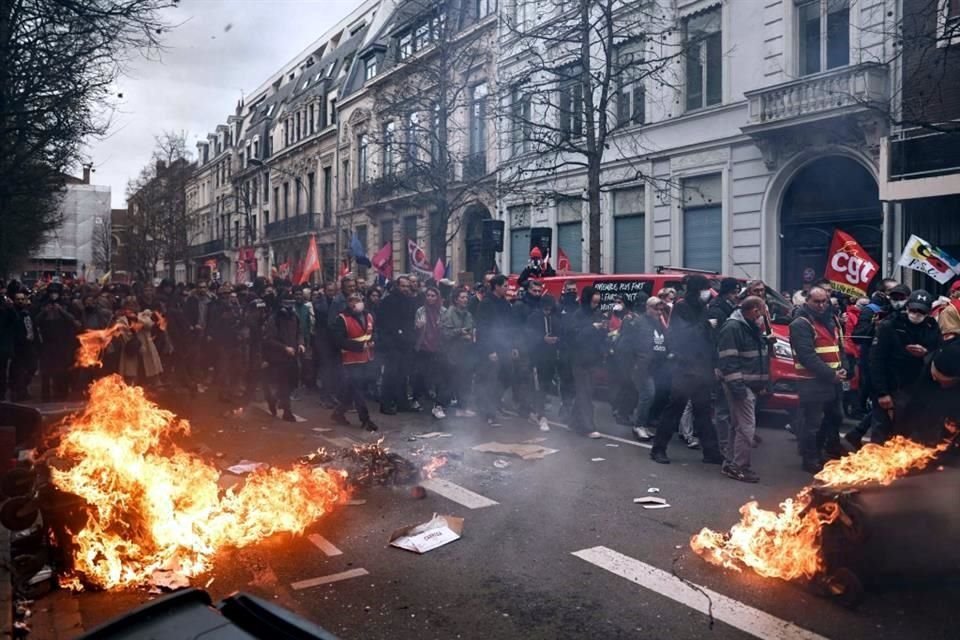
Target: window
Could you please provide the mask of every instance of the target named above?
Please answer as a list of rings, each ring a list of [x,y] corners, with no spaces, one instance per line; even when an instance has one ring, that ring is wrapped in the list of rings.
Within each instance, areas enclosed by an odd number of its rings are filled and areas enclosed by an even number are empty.
[[[295,211],[295,216],[299,216],[301,212],[301,191],[303,186],[301,180],[297,177],[294,182],[294,189]]]
[[[309,134],[313,134],[315,131],[315,105],[311,104],[309,108]]]
[[[722,99],[722,49],[721,8],[718,7],[684,20],[684,37],[686,57],[686,110],[693,110],[720,103]]]
[[[520,205],[508,208],[508,213],[510,232],[510,269],[512,273],[519,273],[527,266],[530,248],[530,231],[531,209],[529,205]]]
[[[395,122],[391,121],[384,125],[383,144],[383,175],[392,175],[395,170],[395,148],[396,126]]]
[[[714,175],[683,180],[683,267],[722,272],[722,188],[720,175]]]
[[[564,73],[565,79],[561,81],[559,92],[558,108],[560,119],[560,129],[565,140],[579,137],[583,135],[583,88],[579,76],[580,68],[574,68]]]
[[[532,120],[532,104],[530,96],[522,94],[519,90],[514,90],[511,99],[512,121],[512,147],[514,155],[529,152],[531,143],[530,136]]]
[[[250,194],[251,204],[255,205],[258,203],[259,187],[259,179],[255,176],[252,183],[248,183],[248,193]]]
[[[283,207],[284,219],[288,219],[289,209],[289,183],[285,182],[283,185]]]
[[[413,33],[406,33],[400,36],[398,46],[398,60],[404,60],[410,57],[414,53],[413,44]]]
[[[295,115],[295,140],[299,140],[301,137],[301,115],[299,111]]]
[[[617,122],[619,126],[627,126],[631,124],[643,124],[645,117],[645,98],[643,62],[643,42],[637,41],[622,46],[617,49],[617,64],[615,72],[617,78],[618,90],[616,99],[617,113]]]
[[[368,176],[368,170],[369,140],[367,134],[360,134],[358,138],[357,165],[358,175],[358,183],[361,184],[367,182]]]
[[[270,184],[269,179],[269,174],[264,174],[263,185],[263,199],[265,206],[269,201],[269,188]]]
[[[328,110],[329,120],[329,125],[335,125],[337,122],[337,114],[336,107],[337,101],[335,97],[331,97],[328,102],[329,106]]]
[[[849,0],[811,0],[797,7],[798,19],[799,75],[807,75],[843,66],[849,65],[849,43],[850,17]]]
[[[343,186],[341,200],[346,200],[349,194],[350,188],[350,164],[349,160],[343,160],[342,164]]]
[[[420,123],[420,116],[418,112],[412,112],[407,119],[407,129],[405,137],[406,149],[406,160],[409,166],[415,166],[420,158],[419,147],[422,134]]]
[[[432,40],[431,28],[429,22],[426,22],[415,28],[413,46],[415,52],[421,50],[430,44]]]
[[[251,156],[258,159],[260,158],[259,147],[259,140],[254,140],[253,145],[253,156]]]
[[[563,251],[569,261],[569,271],[574,272],[582,272],[582,252],[583,248],[582,229],[582,222],[573,222],[561,223],[557,225],[557,239],[559,249]],[[558,262],[558,258],[554,256],[550,261],[554,267]]]
[[[614,238],[614,272],[619,273],[642,273],[645,269],[645,190],[641,187],[613,191]]]
[[[364,76],[365,80],[370,80],[377,75],[377,61],[376,56],[369,56],[364,61]]]
[[[938,0],[938,8],[936,20],[937,24],[937,48],[944,47],[960,44],[960,0]]]
[[[273,199],[275,206],[275,210],[279,210],[279,205],[280,201],[279,194],[279,187],[274,187],[273,192]]]
[[[528,0],[511,0],[512,4],[511,9],[512,10],[511,21],[514,27],[519,31],[524,31],[527,27],[531,25],[535,7],[535,3]]]
[[[323,167],[323,226],[328,228],[331,224],[331,220],[333,205],[332,167]]]
[[[486,147],[486,131],[487,109],[488,89],[486,84],[482,84],[474,87],[472,91],[470,110],[470,155],[476,155],[485,153]]]
[[[474,0],[475,10],[475,15],[479,18],[483,18],[496,12],[497,0]]]
[[[315,198],[316,178],[315,173],[311,172],[307,174],[307,194],[306,211],[312,215],[315,210]]]

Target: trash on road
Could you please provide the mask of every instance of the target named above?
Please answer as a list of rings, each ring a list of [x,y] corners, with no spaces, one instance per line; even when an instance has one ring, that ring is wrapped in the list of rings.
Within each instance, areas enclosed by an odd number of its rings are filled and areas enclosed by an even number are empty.
[[[189,581],[185,576],[178,572],[169,570],[155,570],[151,577],[150,584],[155,587],[172,591],[175,590],[189,587]]]
[[[541,459],[546,456],[557,452],[557,450],[549,448],[537,444],[489,442],[471,447],[475,451],[508,455],[514,455],[526,460]]]
[[[348,506],[361,506],[366,504],[368,500],[362,499],[351,499],[344,503]]]
[[[241,475],[251,473],[259,469],[268,467],[267,463],[244,460],[226,469],[232,474]]]
[[[647,492],[651,494],[655,494],[660,492],[660,489],[656,487],[652,487],[648,488]]]
[[[390,534],[389,545],[422,554],[459,539],[462,533],[464,520],[453,516],[434,514],[433,518],[427,522],[399,529]]]
[[[426,497],[427,493],[425,488],[419,485],[415,485],[417,486],[412,487],[410,493],[412,498],[417,499],[423,499]]]
[[[452,434],[443,432],[431,432],[414,434],[411,436],[415,439],[422,439],[445,438],[452,437]]]
[[[605,458],[600,457],[596,457],[591,459],[592,462],[596,462],[605,461]]]
[[[434,456],[427,464],[422,467],[421,472],[422,477],[426,479],[433,478],[439,469],[446,465],[448,459],[444,456]]]
[[[329,432],[334,430],[331,428],[326,428],[314,427],[311,431],[318,433],[324,433]]]
[[[537,444],[543,442],[544,442],[548,439],[545,437],[539,437],[523,441],[524,444]]]
[[[618,444],[608,443],[604,445],[607,447],[619,448],[617,447],[621,446]]]
[[[670,506],[664,498],[652,496],[645,496],[638,498],[634,498],[633,502],[636,504],[640,504],[646,509],[658,509],[669,508]]]
[[[509,467],[510,463],[507,461],[502,459],[498,459],[493,462],[493,466],[497,468],[502,469]]]

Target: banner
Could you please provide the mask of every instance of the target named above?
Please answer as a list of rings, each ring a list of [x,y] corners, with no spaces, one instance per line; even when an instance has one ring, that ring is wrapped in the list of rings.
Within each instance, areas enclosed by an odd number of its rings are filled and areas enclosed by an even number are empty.
[[[915,235],[911,235],[898,262],[898,265],[924,273],[941,284],[945,284],[960,273],[960,264],[947,253]]]
[[[407,243],[408,254],[410,259],[411,266],[413,270],[427,276],[432,275],[432,269],[428,262],[426,254],[417,244],[414,240],[408,238]]]
[[[303,284],[307,282],[312,274],[320,269],[320,263],[316,239],[315,235],[311,235],[309,241],[308,248],[297,284]]]
[[[391,280],[393,276],[392,242],[388,242],[371,258],[371,264],[380,276],[387,280]]]
[[[446,270],[442,260],[439,257],[433,269],[433,276],[434,280],[438,282],[445,277]]]
[[[859,244],[852,236],[836,228],[828,254],[825,276],[831,283],[836,290],[854,297],[865,297],[871,280],[876,276],[880,267]]]

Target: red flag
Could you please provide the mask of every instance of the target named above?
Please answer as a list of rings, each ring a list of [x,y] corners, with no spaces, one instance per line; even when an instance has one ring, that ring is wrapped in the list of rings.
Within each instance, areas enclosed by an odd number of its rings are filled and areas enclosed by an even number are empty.
[[[350,265],[348,259],[343,259],[341,263],[340,276],[341,278],[346,276],[350,274]]]
[[[828,256],[825,274],[825,278],[830,281],[834,289],[855,297],[865,297],[870,282],[879,271],[879,266],[859,244],[853,237],[839,229],[835,229]]]
[[[433,270],[433,275],[434,279],[438,282],[445,277],[445,267],[443,263],[442,259],[438,258]]]
[[[320,263],[317,245],[315,236],[311,234],[307,252],[303,264],[298,284],[303,284],[307,282],[312,274],[320,269]]]
[[[563,250],[563,249],[558,247],[557,271],[558,275],[567,275],[571,270],[570,260]]]
[[[371,261],[372,265],[376,270],[378,274],[384,278],[389,280],[393,278],[392,242],[387,242],[379,251],[372,256]]]
[[[287,278],[290,274],[290,265],[289,260],[285,262],[280,264],[278,270],[279,278],[283,279]]]

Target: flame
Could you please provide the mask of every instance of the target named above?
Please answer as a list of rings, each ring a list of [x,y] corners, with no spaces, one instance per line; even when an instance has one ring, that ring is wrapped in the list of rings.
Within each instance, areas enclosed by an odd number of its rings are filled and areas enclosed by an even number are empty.
[[[69,420],[54,455],[73,464],[66,470],[51,468],[54,483],[62,490],[81,496],[90,505],[85,526],[73,534],[75,570],[87,583],[106,588],[145,584],[156,569],[172,569],[192,577],[210,568],[214,554],[224,548],[245,546],[278,532],[300,533],[311,523],[328,512],[345,494],[345,474],[300,466],[290,469],[269,468],[255,471],[237,491],[232,488],[221,494],[218,486],[219,470],[175,445],[172,436],[190,433],[189,424],[146,399],[141,388],[124,384],[120,376],[112,375],[95,382],[90,389],[90,400],[84,412]]]
[[[166,332],[168,323],[166,318],[158,311],[152,311],[153,315],[154,321],[158,329],[163,332]]]
[[[447,463],[447,456],[434,456],[422,469],[422,476],[427,479],[433,478],[438,470]]]
[[[822,553],[822,529],[842,516],[839,504],[833,499],[814,504],[813,488],[808,486],[794,497],[781,502],[779,512],[761,509],[754,500],[740,508],[741,520],[726,534],[704,528],[690,540],[690,547],[710,563],[739,571],[746,565],[760,575],[788,580],[804,579],[811,580],[823,574],[825,569]],[[924,468],[951,445],[957,427],[947,424],[951,437],[935,447],[928,447],[901,436],[896,436],[882,445],[868,444],[858,451],[827,463],[815,477],[820,488],[851,488],[877,484],[886,486],[912,471]]]
[[[106,329],[98,330],[88,330],[78,335],[79,345],[75,358],[75,367],[102,367],[101,355],[103,351],[114,338],[122,333],[125,327],[118,325],[114,325]]]

